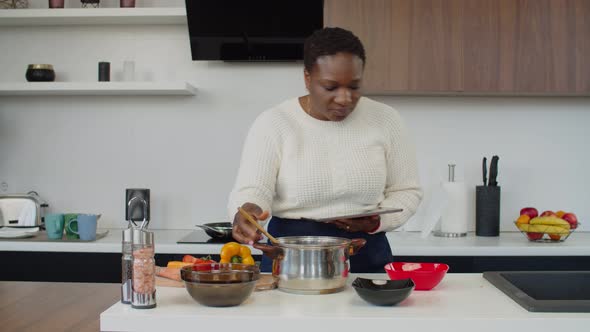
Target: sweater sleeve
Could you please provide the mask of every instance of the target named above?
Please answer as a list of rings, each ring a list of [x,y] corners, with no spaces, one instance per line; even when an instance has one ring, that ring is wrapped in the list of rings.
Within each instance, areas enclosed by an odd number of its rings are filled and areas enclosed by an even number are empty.
[[[388,110],[394,115],[390,120],[388,128],[391,141],[386,153],[387,163],[387,177],[384,195],[384,199],[379,205],[380,208],[401,208],[404,210],[399,213],[381,215],[381,225],[372,233],[391,231],[403,225],[416,211],[422,199],[423,194],[419,184],[417,164],[414,147],[401,116],[393,109]]]
[[[263,211],[267,211],[271,212],[272,201],[275,194],[275,187],[277,175],[280,163],[280,155],[278,130],[272,120],[272,114],[268,111],[261,114],[255,121],[248,132],[243,148],[240,165],[234,187],[229,196],[228,209],[229,220],[233,220],[238,207],[242,206],[246,202],[254,203],[261,207]]]

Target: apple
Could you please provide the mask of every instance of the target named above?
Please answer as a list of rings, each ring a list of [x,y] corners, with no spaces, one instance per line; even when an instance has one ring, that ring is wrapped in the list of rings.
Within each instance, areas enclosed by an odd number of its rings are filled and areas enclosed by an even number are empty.
[[[538,216],[538,210],[533,207],[525,207],[520,210],[520,215],[527,215],[532,219]]]
[[[555,214],[556,213],[550,210],[546,210],[548,211],[545,211],[540,215],[541,217],[546,216],[558,216]]]
[[[549,234],[550,239],[554,241],[559,241],[561,239],[561,235],[559,234]]]
[[[529,239],[532,240],[538,240],[542,238],[543,237],[543,233],[539,233],[527,232],[526,234]]]
[[[570,224],[570,228],[572,229],[576,229],[578,225],[578,223],[577,216],[573,213],[565,213],[561,218],[565,220]]]

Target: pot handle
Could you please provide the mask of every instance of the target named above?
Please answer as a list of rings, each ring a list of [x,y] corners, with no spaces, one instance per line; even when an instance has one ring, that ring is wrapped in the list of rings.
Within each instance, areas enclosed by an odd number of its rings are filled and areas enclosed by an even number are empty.
[[[349,246],[348,251],[349,256],[351,256],[357,254],[360,249],[366,244],[366,239],[361,238],[357,238],[355,239],[351,239],[351,242]]]
[[[251,245],[257,249],[262,250],[263,254],[274,260],[277,259],[281,259],[284,257],[284,253],[283,249],[277,246],[275,246],[264,244],[259,243],[255,243]]]

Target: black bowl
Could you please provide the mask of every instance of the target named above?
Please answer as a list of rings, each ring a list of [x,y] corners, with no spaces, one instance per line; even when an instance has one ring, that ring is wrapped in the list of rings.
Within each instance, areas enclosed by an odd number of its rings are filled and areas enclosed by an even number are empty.
[[[359,296],[364,300],[375,305],[386,306],[390,306],[395,305],[406,299],[412,292],[415,286],[414,282],[410,279],[394,280],[374,280],[359,277],[354,280],[352,284],[353,287]]]

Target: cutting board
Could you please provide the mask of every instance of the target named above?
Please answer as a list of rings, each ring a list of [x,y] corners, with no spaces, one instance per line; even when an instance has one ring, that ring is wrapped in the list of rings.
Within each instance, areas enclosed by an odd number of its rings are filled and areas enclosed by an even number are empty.
[[[178,281],[170,279],[157,276],[156,277],[156,286],[159,287],[171,287],[184,288],[184,284],[182,281]]]

